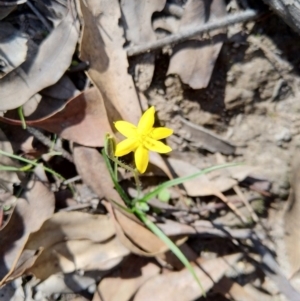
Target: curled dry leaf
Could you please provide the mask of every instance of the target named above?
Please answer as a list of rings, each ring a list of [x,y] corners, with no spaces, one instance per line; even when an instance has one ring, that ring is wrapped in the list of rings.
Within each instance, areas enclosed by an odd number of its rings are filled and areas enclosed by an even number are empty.
[[[142,285],[149,279],[156,275],[160,272],[160,268],[154,263],[145,258],[132,255],[125,259],[120,266],[117,271],[108,277],[106,277],[99,283],[98,288],[93,298],[93,301],[129,301],[137,290]]]
[[[214,66],[216,60],[222,47],[222,43],[224,39],[224,35],[219,33],[210,41],[200,41],[197,37],[182,43],[174,47],[174,52],[171,58],[169,68],[167,74],[178,74],[183,82],[194,89],[199,89],[204,88],[208,85]],[[226,15],[226,8],[225,1],[221,0],[206,1],[190,0],[186,4],[180,24],[179,32],[194,25],[200,25],[219,17]]]
[[[17,201],[16,206],[8,223],[0,232],[0,257],[4,259],[0,264],[0,285],[4,283],[6,279],[13,270],[17,264],[17,261],[20,256],[25,244],[27,241],[30,234],[38,230],[47,219],[53,214],[54,208],[54,194],[40,182],[36,181],[30,181],[27,185],[23,194]]]
[[[26,273],[33,273],[38,278],[43,280],[47,278],[52,274],[62,271],[67,272],[71,272],[75,264],[80,265],[82,269],[92,269],[88,263],[94,264],[95,270],[99,266],[105,267],[109,260],[114,260],[116,257],[102,257],[98,259],[97,255],[103,251],[109,253],[108,249],[112,248],[116,253],[110,251],[112,256],[117,253],[119,260],[126,248],[113,245],[118,244],[114,239],[115,231],[112,221],[106,215],[92,215],[87,213],[77,212],[60,212],[55,214],[45,222],[38,231],[30,235],[23,252],[35,252],[40,249],[44,249],[42,253],[37,259],[32,266],[26,269]],[[104,244],[104,242],[109,241],[111,245]],[[89,246],[89,250],[84,252]],[[21,265],[19,261],[17,265]],[[85,243],[85,249],[83,242]]]
[[[80,7],[84,22],[83,31],[80,47],[81,59],[89,62],[90,67],[87,73],[102,95],[105,103],[106,108],[110,116],[114,116],[112,120],[118,120],[122,119],[137,124],[141,115],[141,111],[137,95],[132,78],[127,72],[128,64],[126,52],[123,48],[124,42],[124,31],[119,25],[119,20],[121,16],[119,1],[115,0],[80,0]]]
[[[36,120],[27,120],[26,122],[28,126],[38,127],[54,133],[59,134],[62,138],[83,144],[89,146],[103,146],[105,134],[112,133],[108,120],[108,119],[101,95],[96,88],[92,88],[85,91],[68,101],[63,108],[58,110],[50,115]],[[4,117],[0,117],[0,120],[13,125],[21,125],[20,120],[13,119]]]
[[[120,240],[132,253],[143,256],[152,257],[163,253],[169,249],[160,239],[147,229],[143,226],[133,220],[119,211],[109,206],[111,205],[107,203],[106,207],[109,211],[114,219],[117,234]]]
[[[30,235],[30,237],[25,247],[28,249],[36,250],[40,247],[47,248],[60,242],[66,239],[71,240],[76,240],[87,239],[96,242],[103,242],[113,237],[115,233],[113,224],[110,218],[104,215],[93,215],[86,213],[73,211],[75,212],[59,212],[55,214],[43,224],[40,230]]]
[[[202,293],[197,283],[191,274],[186,268],[181,271],[158,275],[148,280],[140,289],[134,297],[134,301],[153,301],[151,300],[162,301],[168,300],[177,301],[191,301],[200,297]],[[203,287],[206,292],[213,287],[214,283],[220,279],[228,269],[232,266],[241,258],[241,254],[235,254],[208,260],[203,263],[199,264],[200,268],[194,264],[195,271]]]
[[[27,38],[20,32],[10,24],[3,22],[0,27],[0,53],[1,63],[0,78],[1,78],[13,70],[18,67],[25,61],[28,47],[27,44]],[[0,9],[1,11],[1,6]]]
[[[122,245],[116,237],[103,243],[96,243],[90,240],[74,240],[62,241],[44,250],[35,263],[26,273],[34,274],[37,278],[42,280],[46,279],[51,275],[55,274],[61,271],[64,273],[70,273],[79,270],[89,271],[90,270],[103,270],[101,271],[109,270],[119,264],[123,257],[129,254],[129,250]],[[96,231],[100,231],[99,227]]]
[[[76,27],[76,22],[74,22],[72,14],[69,12],[56,28],[55,28],[39,47],[37,53],[31,54],[21,66],[0,80],[1,89],[0,92],[0,110],[8,110],[16,108],[22,105],[35,94],[44,88],[52,85],[60,79],[65,71],[69,66],[75,49],[78,38],[78,30]]]

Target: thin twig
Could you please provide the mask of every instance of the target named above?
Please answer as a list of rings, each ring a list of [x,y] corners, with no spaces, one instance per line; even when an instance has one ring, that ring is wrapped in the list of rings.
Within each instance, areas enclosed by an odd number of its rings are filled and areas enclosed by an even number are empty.
[[[179,33],[170,35],[164,38],[150,43],[137,46],[134,46],[126,48],[127,54],[128,56],[132,56],[136,55],[152,50],[158,49],[171,44],[178,43],[182,41],[186,40],[194,36],[220,28],[222,28],[238,23],[249,21],[258,17],[258,12],[254,10],[249,9],[243,12],[232,14],[224,18],[221,18],[213,22],[206,23],[196,27],[191,28]]]
[[[43,24],[49,32],[53,29],[52,28],[49,23],[44,17],[36,8],[29,0],[26,3],[28,6],[32,11],[39,19]]]
[[[31,134],[38,140],[45,145],[51,149],[52,148],[56,151],[61,153],[62,157],[63,157],[71,162],[73,162],[73,159],[71,154],[62,148],[56,145],[53,146],[53,142],[40,131],[34,128],[30,127],[27,126],[27,131]]]
[[[250,204],[248,200],[244,195],[238,185],[234,185],[233,188],[235,192],[239,197],[246,207],[250,213],[253,220],[253,221],[258,222],[259,222],[259,219],[257,215]]]

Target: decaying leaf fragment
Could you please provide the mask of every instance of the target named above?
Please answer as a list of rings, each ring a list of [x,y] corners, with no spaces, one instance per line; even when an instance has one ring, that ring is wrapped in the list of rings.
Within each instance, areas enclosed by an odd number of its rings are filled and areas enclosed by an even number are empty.
[[[191,301],[196,299],[202,295],[201,290],[191,274],[187,269],[183,269],[182,271],[165,274],[161,274],[154,277],[147,281],[140,289],[134,297],[134,301],[150,301],[154,300],[161,301],[169,300],[176,301]],[[229,268],[237,262],[241,256],[241,254],[235,254],[208,260],[199,266],[202,267],[194,266],[195,271],[203,287],[206,292],[213,286],[215,282],[219,280]]]
[[[139,288],[144,283],[149,279],[156,275],[160,272],[160,267],[156,264],[148,259],[131,255],[123,261],[118,270],[108,277],[106,277],[99,283],[98,288],[94,296],[93,301],[129,301],[135,293]],[[101,299],[100,294],[102,297]]]
[[[16,68],[25,61],[28,47],[27,44],[28,41],[26,37],[9,23],[2,22],[0,26],[0,55],[1,63],[0,74],[0,78],[1,78]],[[0,10],[1,12],[1,5]]]
[[[47,116],[34,120],[26,120],[27,125],[44,129],[50,132],[56,133],[65,139],[85,145],[90,146],[103,146],[105,134],[112,133],[107,114],[101,95],[96,88],[91,88],[81,93],[68,101],[59,109]],[[21,121],[19,120],[2,117],[0,117],[0,120],[13,125],[21,125]]]
[[[69,273],[78,269],[89,270],[97,269],[104,270],[109,270],[120,262],[129,252],[118,240],[115,236],[114,226],[110,218],[105,215],[96,215],[80,212],[58,212],[46,221],[39,230],[31,234],[22,252],[21,259],[16,263],[17,270],[21,263],[22,255],[28,253],[33,258],[38,250],[42,250],[35,259],[33,263],[29,265],[29,255],[27,258],[28,263],[23,271],[29,274],[33,274],[41,280],[47,279],[50,275],[55,274],[60,272]]]
[[[25,62],[16,69],[0,80],[1,89],[0,92],[0,110],[8,110],[16,108],[22,105],[34,95],[41,90],[53,84],[58,81],[69,66],[75,49],[78,38],[78,30],[71,13],[69,12],[61,22],[49,35],[38,48],[37,53],[31,53]]]
[[[4,283],[6,279],[14,270],[17,265],[17,261],[20,256],[26,242],[32,232],[37,231],[48,218],[53,214],[54,208],[54,194],[44,185],[40,182],[35,180],[28,183],[24,193],[21,198],[17,199],[16,206],[8,223],[0,232],[0,257],[4,259],[0,264],[0,285]]]
[[[167,74],[178,74],[183,82],[194,89],[199,89],[204,88],[208,85],[214,66],[216,60],[221,49],[224,37],[222,29],[212,40],[201,41],[196,37],[190,40],[175,46],[173,54],[171,58],[169,68]],[[226,8],[225,1],[221,0],[205,1],[193,0],[189,0],[185,7],[184,13],[179,26],[179,33],[187,28],[205,23],[213,20],[226,14]]]

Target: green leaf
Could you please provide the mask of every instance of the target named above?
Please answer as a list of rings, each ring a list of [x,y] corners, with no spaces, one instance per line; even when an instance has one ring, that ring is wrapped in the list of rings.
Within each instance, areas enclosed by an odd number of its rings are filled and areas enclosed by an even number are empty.
[[[142,198],[138,201],[141,202],[146,202],[153,198],[157,195],[162,191],[170,187],[184,183],[184,182],[195,178],[199,176],[210,172],[216,170],[228,167],[231,167],[240,165],[243,163],[225,163],[227,164],[218,165],[207,168],[200,171],[191,175],[186,176],[167,181],[167,182],[161,184],[156,188],[152,191],[147,194]]]
[[[168,203],[170,199],[171,195],[170,191],[168,189],[164,189],[160,191],[158,195],[158,199],[162,202]]]

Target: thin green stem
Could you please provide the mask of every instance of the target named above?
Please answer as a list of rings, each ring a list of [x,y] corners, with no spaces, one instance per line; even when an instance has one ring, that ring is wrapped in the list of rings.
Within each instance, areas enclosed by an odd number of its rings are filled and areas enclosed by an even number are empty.
[[[26,159],[20,156],[8,153],[2,150],[0,150],[0,154],[23,162],[36,166],[40,165],[34,161]],[[48,172],[54,175],[63,180],[65,180],[65,178],[53,170],[47,167],[43,166],[43,169]]]
[[[18,114],[20,119],[22,123],[22,128],[25,129],[27,128],[26,123],[23,112],[23,107],[21,106],[19,107],[18,108]]]
[[[102,149],[102,154],[107,167],[116,189],[123,200],[125,201],[126,205],[130,207],[132,202],[131,201],[123,189],[119,184],[115,176],[114,170],[112,168],[111,164],[109,160],[109,158],[105,150],[106,149]]]

